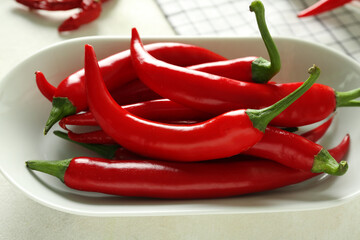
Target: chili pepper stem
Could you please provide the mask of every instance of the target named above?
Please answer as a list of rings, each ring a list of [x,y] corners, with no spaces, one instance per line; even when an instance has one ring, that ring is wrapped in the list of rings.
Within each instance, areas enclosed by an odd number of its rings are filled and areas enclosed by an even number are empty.
[[[352,101],[345,102],[340,105],[342,107],[356,107],[360,106],[360,101],[350,100]]]
[[[115,155],[116,152],[119,147],[119,145],[110,145],[92,144],[82,143],[71,140],[68,136],[67,133],[60,131],[54,131],[53,133],[57,136],[63,139],[77,144],[90,150],[95,152],[101,156],[108,159],[112,159]]]
[[[349,91],[343,92],[341,92],[335,91],[336,101],[336,105],[337,107],[350,106],[359,106],[357,105],[349,105],[349,102],[355,102],[351,100],[358,98],[359,96],[360,98],[360,88],[356,89],[354,89]]]
[[[53,125],[64,117],[70,115],[77,113],[76,112],[76,107],[72,104],[68,98],[64,97],[54,97],[52,103],[52,107],[49,118],[48,119],[45,126],[44,131],[44,135],[46,135]]]
[[[270,58],[270,62],[261,57],[260,57],[253,61],[252,66],[252,77],[254,82],[264,83],[267,82],[275,75],[280,71],[281,65],[281,61],[279,53],[277,48],[269,32],[265,19],[265,10],[263,5],[261,1],[253,1],[250,6],[250,11],[254,12],[255,14],[259,30],[261,34],[263,40],[268,52]]]
[[[44,161],[34,160],[28,161],[26,162],[26,166],[31,169],[34,170],[49,174],[58,178],[63,182],[64,182],[64,178],[65,172],[67,169],[72,159],[65,159],[67,160],[49,161]]]
[[[332,175],[340,176],[344,174],[347,170],[348,169],[348,165],[346,161],[340,161],[339,163],[331,156],[329,152],[324,149],[322,149],[314,158],[314,162],[313,166],[311,170],[314,173],[319,173],[324,172],[329,174]]]
[[[274,118],[278,115],[294,102],[312,86],[318,78],[320,74],[320,70],[317,66],[313,65],[313,67],[309,68],[308,72],[310,75],[309,77],[302,85],[287,96],[270,106],[262,109],[251,109],[245,110],[251,120],[253,124],[253,126],[263,132],[265,131],[266,127],[270,122]]]

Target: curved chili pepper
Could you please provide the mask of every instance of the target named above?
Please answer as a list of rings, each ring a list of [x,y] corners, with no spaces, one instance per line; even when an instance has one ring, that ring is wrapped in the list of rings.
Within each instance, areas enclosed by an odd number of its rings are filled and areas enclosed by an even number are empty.
[[[245,154],[272,160],[280,163],[289,167],[301,170],[314,172],[315,173],[324,172],[333,175],[343,175],[347,170],[348,166],[346,161],[342,161],[338,163],[331,157],[330,153],[321,146],[299,135],[269,126],[266,129],[263,139],[243,153]]]
[[[208,71],[217,73],[221,72],[221,68],[233,76],[238,75],[236,79],[241,79],[245,81],[266,82],[280,70],[281,66],[280,56],[276,47],[267,28],[263,13],[259,16],[256,16],[260,32],[270,57],[270,62],[260,57],[256,58],[245,58],[228,62],[232,68],[231,72],[228,66],[221,63],[217,67],[216,65],[208,66],[203,66]],[[53,96],[61,100],[56,100],[56,105],[53,103],[53,109],[46,124],[44,132],[46,134],[51,127],[64,116],[70,115],[83,110],[87,107],[83,84],[83,72],[82,70],[70,76],[61,83]],[[201,63],[225,60],[226,59],[205,49],[192,46],[193,49],[185,48],[181,51],[174,51],[172,58],[168,56],[172,53],[167,53],[174,47],[169,47],[165,50],[165,53],[160,53],[158,57],[156,51],[150,53],[155,57],[161,59],[162,56],[167,55],[164,60],[170,63],[181,66],[188,66]],[[108,77],[103,73],[109,89],[112,90],[114,82],[116,86],[120,86],[125,83],[137,77],[131,65],[130,53],[125,51],[127,55],[126,59],[120,58],[120,63],[116,60],[115,64],[111,64],[110,58],[106,61],[112,65],[118,65],[113,68],[107,67],[115,73]],[[197,56],[202,61],[190,61],[196,59]],[[188,49],[190,52],[183,52]],[[119,64],[122,67],[119,70]],[[256,11],[261,12],[261,9]],[[197,70],[201,70],[199,67]],[[129,80],[129,75],[131,76]],[[107,79],[112,79],[111,81]]]
[[[302,11],[298,14],[298,17],[305,17],[315,15],[329,11],[330,11],[336,8],[344,5],[352,1],[353,0],[321,0],[319,1],[313,5]]]
[[[189,67],[189,69],[196,70],[239,80],[248,82],[265,83],[267,82],[279,72],[281,67],[281,59],[277,48],[269,32],[265,19],[264,7],[261,1],[253,1],[250,6],[250,11],[255,13],[257,23],[260,33],[269,55],[270,59],[270,62],[261,57],[254,57],[252,56],[243,58],[228,60],[216,63],[206,63],[196,66]]]
[[[53,106],[45,127],[44,132],[46,134],[54,124],[64,117],[87,109],[86,92],[84,82],[85,77],[84,72],[84,68],[63,79],[54,92],[53,88],[43,76],[39,77],[36,82],[41,92],[53,92],[52,103]],[[189,44],[162,42],[164,43],[155,43],[147,45],[146,48],[153,56],[175,65],[184,66],[193,65],[206,62],[225,60],[225,58],[207,49]],[[136,74],[133,68],[130,54],[130,50],[126,50],[110,56],[99,61],[102,75],[110,92],[115,89],[132,80],[137,78]],[[37,77],[41,72],[38,71],[36,74]],[[48,99],[50,97],[45,95]]]
[[[60,0],[56,1],[46,0],[16,0],[17,2],[26,6],[32,9],[38,9],[50,11],[61,11],[75,9],[80,9],[80,11],[67,19],[58,27],[58,32],[70,31],[78,29],[82,25],[89,23],[95,20],[100,16],[102,9],[102,2],[105,2],[105,0]]]
[[[175,125],[158,123],[135,116],[124,109],[113,100],[102,78],[94,50],[90,45],[85,45],[85,78],[89,108],[101,128],[118,143],[133,152],[149,157],[153,157],[161,159],[187,161],[197,161],[227,157],[235,155],[247,149],[259,141],[262,137],[267,125],[273,118],[279,114],[309,89],[319,76],[320,70],[315,66],[309,69],[310,77],[304,84],[286,97],[269,107],[257,110],[253,109],[231,111],[201,123],[189,125]]]
[[[316,142],[322,137],[330,126],[333,120],[333,116],[330,118],[325,122],[319,126],[300,135],[303,137],[309,140],[309,141]]]
[[[80,133],[75,133],[69,130],[68,132],[68,136],[71,140],[82,143],[95,144],[113,144],[115,145],[116,143],[111,137],[107,135],[104,131],[100,130],[90,132]]]
[[[85,24],[87,24],[97,19],[101,14],[102,8],[102,4],[100,0],[82,0],[81,4],[81,8],[80,12],[75,14],[67,19],[58,27],[58,31],[61,32],[68,31],[72,31],[77,29],[81,26]]]
[[[92,132],[91,138],[97,140],[92,142],[85,138],[84,135],[81,136],[83,141],[80,142],[79,139],[69,137],[68,133],[63,132],[59,131],[54,131],[55,135],[64,139],[80,145],[101,155],[101,156],[109,159],[126,159],[126,157],[124,158],[122,151],[127,151],[123,150],[118,153],[115,149],[125,149],[117,145],[113,140],[113,144],[109,146],[102,143],[107,142],[108,144],[107,140],[102,139],[105,135],[105,139],[109,138],[104,132],[100,133],[100,131]],[[326,132],[332,121],[331,117],[329,120],[315,128],[304,133],[301,136],[311,141],[315,142],[319,140]],[[266,146],[263,138],[258,146]],[[271,138],[269,144],[272,144]],[[282,131],[287,131],[286,129]],[[138,154],[137,159],[139,158]],[[97,149],[100,148],[100,150]],[[82,134],[77,134],[80,135]]]
[[[27,161],[26,164],[28,168],[55,176],[65,183],[68,187],[82,191],[100,192],[113,195],[177,199],[220,198],[270,190],[301,182],[318,175],[313,173],[293,169],[268,160],[256,159],[237,154],[233,159],[191,163],[172,162],[152,160],[125,160],[119,161],[88,157],[81,157],[57,161]],[[329,151],[336,157],[343,158],[348,149],[349,143],[348,135],[339,146]]]
[[[38,88],[44,97],[46,97],[49,101],[53,101],[53,97],[55,93],[56,89],[56,88],[47,81],[43,73],[39,71],[36,71],[35,73],[36,79],[36,83],[38,87]]]
[[[66,134],[67,138],[71,139],[72,141],[77,142],[92,144],[116,144],[116,142],[112,139],[104,132],[101,130],[94,131],[83,133],[75,133],[65,128],[63,129],[68,130],[68,134]],[[313,142],[317,142],[326,132],[332,122],[332,118],[331,118],[319,126],[300,135],[301,136]],[[262,143],[262,146],[266,146],[272,144],[271,139],[268,145],[263,138],[260,142]],[[280,131],[292,132],[291,130],[297,131],[299,129],[294,129],[281,129]],[[194,120],[189,123],[183,123],[186,124],[192,124],[197,121]],[[284,135],[288,135],[285,132]],[[173,123],[178,123],[177,121]],[[260,144],[257,145],[260,146]],[[265,133],[266,135],[266,130]]]
[[[113,159],[115,155],[116,156],[120,158],[118,159],[123,159],[121,155],[123,151],[119,149],[123,148],[118,145],[113,145],[95,144],[83,143],[75,141],[69,138],[67,133],[59,131],[54,131],[53,133],[57,136],[61,138],[81,146],[94,152],[95,152],[101,156],[108,159]],[[128,155],[125,156],[128,157]]]
[[[242,153],[244,154],[267,159],[278,162],[289,167],[316,173],[323,172],[333,175],[343,175],[347,170],[348,166],[346,162],[342,160],[339,164],[331,156],[328,151],[321,146],[304,137],[306,136],[317,141],[325,132],[332,120],[331,118],[327,122],[312,130],[303,134],[302,136],[289,132],[269,126],[266,129],[263,138],[258,143]],[[102,130],[98,131],[79,134],[68,132],[68,137],[74,141],[78,142],[82,142],[102,144],[117,144],[106,134]]]
[[[172,100],[188,107],[215,114],[219,114],[236,109],[246,108],[257,109],[269,106],[290,93],[300,86],[300,82],[294,83],[272,84],[259,84],[239,81],[219,76],[191,70],[185,68],[172,65],[158,60],[147,53],[143,47],[137,30],[134,28],[132,32],[131,50],[132,54],[133,64],[140,79],[150,88],[161,96]],[[346,92],[340,92],[334,91],[331,87],[321,84],[314,84],[302,97],[274,119],[270,124],[285,127],[296,127],[311,124],[324,119],[334,112],[337,107],[348,106],[360,106],[359,102],[354,102],[353,99],[360,97],[360,88]]]
[[[70,10],[76,8],[81,8],[82,6],[82,0],[60,0],[56,1],[46,0],[16,0],[16,2],[17,2],[28,7],[32,9],[37,9],[51,11],[59,11]]]
[[[181,105],[171,101],[167,99],[159,99],[157,100],[153,100],[122,106],[126,110],[135,115],[149,120],[154,120],[162,122],[181,121],[190,121],[195,120],[197,121],[206,120],[214,116],[210,114],[185,107]],[[62,128],[67,129],[66,125],[91,126],[99,126],[91,112],[85,112],[74,115],[71,115],[63,118],[59,123]]]
[[[52,132],[57,136],[63,139],[79,145],[96,153],[105,158],[110,159],[124,160],[125,159],[142,159],[145,157],[136,154],[116,144],[108,144],[88,143],[84,143],[76,141],[70,139],[67,133],[56,130],[56,131]]]

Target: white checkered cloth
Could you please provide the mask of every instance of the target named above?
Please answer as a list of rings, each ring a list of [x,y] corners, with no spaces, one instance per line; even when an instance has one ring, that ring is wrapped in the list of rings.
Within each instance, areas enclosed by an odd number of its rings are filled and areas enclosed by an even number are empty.
[[[342,7],[326,13],[312,17],[302,18],[297,18],[297,13],[316,2],[318,0],[262,0],[265,7],[265,12],[268,26],[270,31],[273,36],[296,37],[323,44],[341,51],[360,62],[360,13],[353,11],[346,7]],[[259,32],[257,26],[254,13],[249,12],[249,6],[252,1],[244,0],[156,0],[160,8],[177,34],[182,35],[203,35],[244,36],[259,36]]]

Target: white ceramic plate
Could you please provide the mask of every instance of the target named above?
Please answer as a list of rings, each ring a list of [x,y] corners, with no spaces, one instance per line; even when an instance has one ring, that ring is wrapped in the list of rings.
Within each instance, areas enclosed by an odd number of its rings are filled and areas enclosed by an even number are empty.
[[[308,210],[331,207],[343,203],[360,192],[360,162],[357,158],[360,148],[352,147],[347,157],[350,168],[346,175],[339,177],[318,177],[299,184],[267,192],[229,198],[220,199],[175,201],[140,198],[128,198],[76,191],[68,188],[55,178],[42,173],[29,171],[25,166],[25,161],[34,159],[47,160],[63,159],[90,153],[49,133],[47,136],[43,136],[43,128],[52,105],[40,94],[35,84],[34,71],[41,70],[55,84],[59,83],[62,79],[83,66],[83,44],[93,44],[99,59],[129,47],[129,39],[114,37],[94,37],[66,41],[46,48],[22,62],[6,75],[0,86],[0,131],[1,135],[0,168],[5,177],[28,196],[38,202],[52,208],[62,211],[76,214],[94,216],[145,216],[197,214],[229,214]],[[322,73],[319,82],[329,85],[340,91],[349,90],[360,86],[360,67],[355,61],[337,52],[322,46],[294,39],[277,38],[276,42],[281,53],[283,65],[281,72],[275,80],[280,82],[295,81],[303,81],[308,77],[307,70],[314,63],[321,67]],[[233,58],[251,55],[268,57],[260,39],[250,38],[177,38],[144,39],[145,43],[160,41],[176,41],[195,44],[208,48],[229,58]],[[347,133],[351,134],[352,146],[357,146],[360,142],[359,129],[360,109],[339,109],[333,125],[321,142],[327,149],[335,146]]]

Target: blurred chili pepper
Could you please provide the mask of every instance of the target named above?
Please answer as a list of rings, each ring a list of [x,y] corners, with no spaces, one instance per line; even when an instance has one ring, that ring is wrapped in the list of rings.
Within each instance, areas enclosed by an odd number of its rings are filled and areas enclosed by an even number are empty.
[[[81,8],[80,12],[77,13],[67,19],[58,27],[58,31],[61,32],[68,31],[72,31],[77,29],[81,26],[85,24],[89,23],[95,20],[100,16],[102,9],[102,2],[99,0],[83,0],[81,4]]]
[[[319,1],[313,5],[302,11],[298,14],[298,17],[305,17],[315,15],[329,11],[342,6],[352,1],[353,0],[321,0]]]
[[[309,69],[310,76],[308,80],[296,90],[278,102],[266,108],[257,110],[253,109],[241,109],[226,113],[198,124],[186,125],[176,125],[164,124],[140,118],[128,112],[115,102],[108,91],[102,78],[94,50],[90,45],[85,45],[85,78],[87,93],[87,98],[90,110],[93,114],[100,127],[119,144],[136,153],[144,156],[170,160],[191,161],[197,161],[228,157],[239,153],[249,148],[261,139],[268,123],[290,105],[312,86],[320,74],[320,70],[315,66]]]
[[[82,25],[89,23],[95,20],[100,16],[102,9],[102,3],[107,0],[54,0],[56,1],[48,0],[16,0],[17,2],[26,6],[32,9],[37,9],[51,11],[61,11],[75,9],[79,9],[79,12],[71,16],[62,23],[58,28],[58,32],[70,31],[78,29]]]
[[[51,11],[59,11],[70,10],[76,8],[81,8],[82,6],[82,0],[59,0],[55,1],[51,0],[17,0],[15,1],[19,3],[30,8],[31,9],[35,9]]]
[[[269,190],[301,182],[318,175],[313,173],[292,169],[272,161],[261,159],[257,159],[242,155],[238,155],[228,160],[223,159],[214,161],[186,163],[151,160],[125,160],[119,161],[88,157],[81,157],[57,161],[27,161],[26,166],[30,169],[43,172],[57,177],[69,187],[82,191],[98,192],[115,195],[126,196],[148,197],[170,199],[185,199],[216,198],[233,196]],[[337,147],[328,151],[337,159],[342,159],[348,150],[350,139],[347,135]]]
[[[52,101],[53,106],[45,126],[44,133],[46,134],[54,124],[64,117],[87,109],[86,92],[84,82],[85,77],[83,68],[62,80],[57,89],[49,83],[41,72],[36,72],[36,82],[39,89],[45,97]],[[197,46],[188,44],[163,42],[164,43],[155,43],[147,45],[146,48],[153,56],[175,65],[183,66],[194,65],[206,62],[225,60],[225,58],[207,49]],[[130,54],[130,50],[125,50],[103,59],[99,63],[102,75],[106,83],[107,88],[111,91],[128,82],[137,78],[133,68]]]

